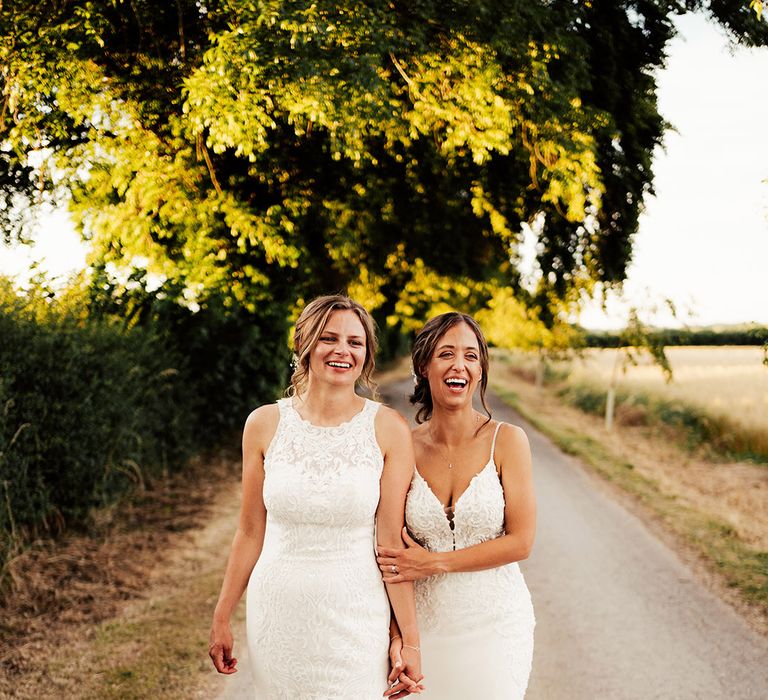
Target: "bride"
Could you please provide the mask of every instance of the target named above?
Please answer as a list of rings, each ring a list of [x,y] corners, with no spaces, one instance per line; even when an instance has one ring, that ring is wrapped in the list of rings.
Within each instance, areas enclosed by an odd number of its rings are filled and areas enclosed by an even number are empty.
[[[521,428],[492,420],[485,401],[489,362],[487,345],[478,324],[468,315],[452,312],[432,318],[417,335],[411,354],[417,384],[410,401],[418,406],[417,427],[413,432],[417,468],[406,501],[406,550],[378,546],[378,562],[386,583],[415,581],[417,613],[421,635],[422,671],[431,681],[422,696],[445,700],[480,696],[486,700],[511,700],[525,695],[532,663],[534,615],[530,596],[517,562],[529,556],[535,533],[535,507],[528,440]],[[488,418],[473,409],[472,400],[478,387]]]
[[[374,536],[389,547],[400,547],[405,498],[413,471],[413,456],[407,423],[395,412],[355,393],[357,382],[370,386],[376,348],[374,323],[366,309],[346,296],[317,297],[303,309],[293,333],[296,364],[290,397],[256,409],[247,420],[243,437],[243,496],[239,526],[234,539],[211,630],[209,653],[218,672],[231,675],[237,671],[230,620],[234,609],[247,587],[247,634],[253,680],[250,696],[267,700],[315,700],[332,697],[377,700],[385,691],[404,694],[421,692],[419,641],[411,583],[382,585],[374,554]],[[391,653],[391,668],[387,657],[389,624],[400,626]]]

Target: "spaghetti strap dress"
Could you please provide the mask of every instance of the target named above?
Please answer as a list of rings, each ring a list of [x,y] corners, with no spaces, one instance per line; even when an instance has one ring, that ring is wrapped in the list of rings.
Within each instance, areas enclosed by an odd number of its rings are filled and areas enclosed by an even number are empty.
[[[488,700],[519,700],[525,695],[532,664],[535,618],[530,594],[517,562],[482,571],[441,574],[416,581],[415,593],[422,652],[422,667],[426,689],[419,697],[437,700],[465,700],[470,697]],[[489,461],[473,478],[466,490],[454,504],[452,524],[441,503],[417,469],[406,501],[406,524],[414,539],[430,551],[449,551],[469,547],[504,535],[504,493],[493,457],[500,423],[494,434]]]

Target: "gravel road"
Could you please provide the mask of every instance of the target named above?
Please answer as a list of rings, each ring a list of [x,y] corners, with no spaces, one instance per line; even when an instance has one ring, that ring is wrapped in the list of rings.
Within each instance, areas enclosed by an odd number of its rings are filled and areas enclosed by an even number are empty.
[[[619,504],[573,459],[566,455],[493,395],[489,401],[495,418],[523,426],[531,440],[538,504],[538,530],[533,555],[521,565],[533,597],[537,620],[533,672],[526,700],[629,700],[723,698],[744,700],[768,698],[768,641],[752,630],[737,613],[704,587],[678,557],[635,517]],[[223,691],[218,700],[249,700],[247,663],[242,636],[237,654],[242,670],[232,678],[223,679]],[[410,381],[392,384],[385,393],[387,402],[405,415],[413,415],[405,400]]]

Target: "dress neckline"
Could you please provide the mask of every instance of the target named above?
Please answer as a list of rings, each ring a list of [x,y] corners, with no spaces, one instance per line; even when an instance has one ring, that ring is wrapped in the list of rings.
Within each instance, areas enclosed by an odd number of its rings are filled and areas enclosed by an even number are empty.
[[[361,409],[349,419],[337,425],[331,426],[323,426],[317,425],[302,417],[298,410],[294,407],[294,397],[289,397],[287,400],[287,405],[293,412],[300,422],[311,428],[318,430],[335,430],[346,427],[352,423],[365,413],[371,401],[367,398],[363,397],[364,403]]]
[[[498,422],[495,429],[491,445],[490,456],[488,462],[478,472],[474,474],[467,486],[462,492],[459,497],[454,500],[452,505],[444,505],[437,496],[427,480],[420,473],[417,466],[414,464],[415,473],[423,482],[427,489],[434,499],[440,506],[443,513],[450,524],[453,522],[447,514],[446,509],[450,509],[455,517],[459,503],[470,490],[476,481],[490,466],[494,466],[494,471],[497,472],[494,456],[496,441],[502,422]]]
[[[427,489],[434,499],[440,506],[444,513],[446,508],[451,508],[455,517],[459,503],[470,490],[473,486],[475,482],[489,467],[493,466],[495,472],[496,466],[492,457],[478,472],[474,474],[466,488],[462,492],[460,496],[454,501],[452,506],[443,504],[441,500],[437,496],[427,480],[422,476],[417,467],[415,467],[415,475],[419,477]]]

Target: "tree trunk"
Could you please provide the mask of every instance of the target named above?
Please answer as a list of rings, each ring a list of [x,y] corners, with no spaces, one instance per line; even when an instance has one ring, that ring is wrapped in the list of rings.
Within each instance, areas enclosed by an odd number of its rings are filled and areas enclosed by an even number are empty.
[[[609,386],[606,399],[605,418],[605,426],[606,430],[611,431],[613,427],[613,423],[615,402],[615,386]]]

